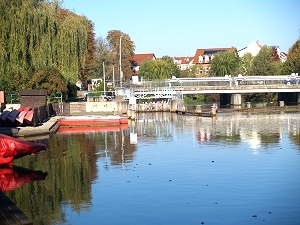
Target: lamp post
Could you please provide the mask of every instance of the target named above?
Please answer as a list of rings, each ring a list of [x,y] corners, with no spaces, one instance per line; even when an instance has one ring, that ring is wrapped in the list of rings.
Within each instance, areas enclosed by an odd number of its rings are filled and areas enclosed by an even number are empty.
[[[112,72],[113,78],[113,88],[115,88],[115,81],[114,72],[114,68],[115,62],[112,62],[113,68]]]
[[[103,63],[103,77],[104,91],[104,95],[106,93],[106,89],[105,84],[106,86],[105,81],[105,68],[104,61],[107,59],[103,58],[101,59]]]
[[[122,87],[122,69],[121,64],[122,64],[121,60],[122,48],[122,41],[121,41],[123,36],[121,34],[120,39],[120,43],[119,48],[120,46],[119,51],[120,51],[119,54],[120,55],[119,58],[119,62],[120,70],[119,68],[120,74],[120,87]]]

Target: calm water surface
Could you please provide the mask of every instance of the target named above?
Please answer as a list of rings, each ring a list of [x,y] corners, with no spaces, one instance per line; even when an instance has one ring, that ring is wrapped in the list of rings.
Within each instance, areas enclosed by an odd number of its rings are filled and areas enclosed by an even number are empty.
[[[300,114],[289,112],[260,114],[247,113],[219,114],[216,119],[177,115],[168,113],[138,114],[136,122],[131,122],[128,129],[105,132],[84,132],[78,133],[62,132],[39,139],[49,145],[49,151],[15,160],[15,166],[48,173],[46,179],[28,183],[6,193],[25,213],[36,224],[181,224],[255,224],[300,224]]]

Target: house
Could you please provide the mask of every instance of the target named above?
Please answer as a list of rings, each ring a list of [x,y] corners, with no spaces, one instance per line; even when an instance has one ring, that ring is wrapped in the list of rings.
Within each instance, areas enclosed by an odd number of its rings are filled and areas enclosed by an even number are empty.
[[[156,58],[154,53],[149,53],[147,54],[135,54],[131,63],[131,68],[133,72],[132,77],[132,84],[134,84],[138,85],[142,83],[142,81],[139,81],[139,76],[138,78],[139,72],[139,67],[144,61],[149,60],[156,60]]]
[[[187,70],[193,65],[193,61],[194,57],[174,57],[173,59],[175,64],[177,64],[177,65],[182,71]]]
[[[149,53],[147,54],[135,54],[132,61],[131,66],[132,71],[133,69],[133,75],[138,75],[139,67],[142,63],[143,62],[146,60],[156,60],[155,54],[153,53]]]
[[[243,57],[246,53],[250,53],[253,55],[251,56],[256,56],[259,52],[262,47],[262,45],[260,45],[258,39],[256,42],[252,41],[248,46],[238,51],[238,53],[239,57]]]
[[[248,46],[238,51],[238,53],[239,57],[243,57],[246,53],[250,53],[253,55],[251,56],[256,56],[259,52],[262,47],[262,45],[260,45],[258,39],[256,42],[252,41]],[[283,52],[280,51],[280,47],[278,46],[269,46],[273,49],[275,49],[281,62],[285,62],[287,58],[287,54]]]
[[[209,73],[211,61],[214,57],[216,54],[227,51],[231,50],[232,51],[236,51],[236,48],[234,47],[230,47],[232,48],[213,48],[197,49],[195,55],[193,59],[193,64],[196,65],[201,65],[202,67],[196,72],[196,76],[201,76]]]

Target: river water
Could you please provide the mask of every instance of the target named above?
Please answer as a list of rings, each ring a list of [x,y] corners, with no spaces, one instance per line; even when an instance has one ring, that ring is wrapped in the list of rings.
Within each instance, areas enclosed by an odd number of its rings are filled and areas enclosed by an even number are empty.
[[[34,156],[28,156],[15,160],[14,165],[47,174],[44,180],[29,182],[13,190],[4,192],[35,224],[130,224],[247,224],[300,224],[300,114],[296,112],[249,112],[219,113],[216,118],[187,116],[168,113],[138,114],[136,121],[130,122],[128,129],[105,131],[61,132],[48,136],[40,137],[38,141],[46,142],[49,149]]]

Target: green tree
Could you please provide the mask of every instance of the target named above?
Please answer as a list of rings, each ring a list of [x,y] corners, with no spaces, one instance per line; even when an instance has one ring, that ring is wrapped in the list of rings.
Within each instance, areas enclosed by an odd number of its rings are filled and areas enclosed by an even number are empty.
[[[105,68],[106,78],[109,79],[111,78],[111,74],[109,69],[108,69],[110,65],[114,60],[111,52],[110,47],[106,39],[100,37],[96,39],[95,49],[94,60],[92,65],[92,69],[90,71],[89,75],[89,79],[100,78],[102,79],[103,77],[103,61],[104,59]]]
[[[48,91],[48,96],[53,97],[57,96],[57,93],[62,93],[66,95],[68,90],[67,87],[67,82],[65,78],[60,72],[58,69],[54,68],[47,68],[34,74],[30,82],[30,88],[35,89],[47,89]]]
[[[237,75],[235,74],[239,66],[240,60],[238,55],[236,51],[229,50],[231,51],[227,51],[216,54],[214,57],[211,61],[211,65],[210,74],[214,76]]]
[[[12,1],[4,0],[0,2],[0,78],[6,81],[1,83],[0,88],[9,93],[16,92],[21,88],[26,88],[29,86],[28,82],[34,74],[47,68],[57,68],[68,82],[76,83],[81,76],[80,74],[84,74],[86,64],[89,23],[85,17],[77,15],[61,8],[59,1],[33,0],[26,0]],[[15,86],[16,77],[21,78],[17,81],[22,85]]]
[[[253,75],[271,75],[278,74],[278,64],[281,63],[279,59],[275,56],[272,48],[268,46],[264,45],[256,56],[253,58],[250,70],[250,74]]]
[[[289,50],[286,62],[283,65],[283,70],[285,74],[298,73],[300,73],[300,39],[296,41]]]
[[[240,58],[240,62],[239,73],[243,75],[249,75],[250,70],[253,57],[251,53],[247,53],[245,54],[241,57]]]
[[[161,79],[170,78],[170,68],[169,64],[165,61],[161,59],[157,59],[159,60],[146,60],[140,65],[139,70],[139,75],[144,79]]]
[[[168,66],[170,70],[170,79],[172,76],[179,77],[181,76],[181,72],[177,65],[174,62],[173,58],[169,56],[164,56],[160,59],[167,63]]]
[[[132,61],[134,56],[135,46],[129,35],[124,33],[119,30],[112,30],[110,31],[109,31],[106,38],[108,42],[109,48],[111,51],[111,61],[115,62],[116,70],[117,73],[120,74],[120,46],[121,48],[121,70],[123,73],[123,78],[121,78],[128,81],[130,80],[132,75],[131,64]]]

